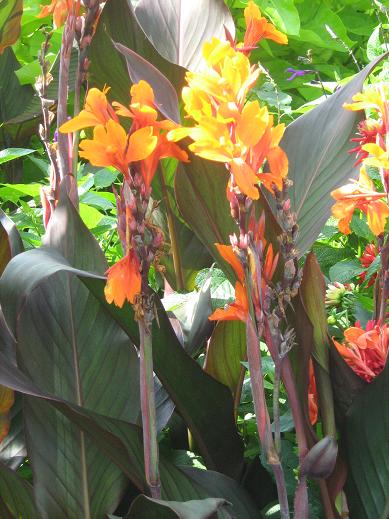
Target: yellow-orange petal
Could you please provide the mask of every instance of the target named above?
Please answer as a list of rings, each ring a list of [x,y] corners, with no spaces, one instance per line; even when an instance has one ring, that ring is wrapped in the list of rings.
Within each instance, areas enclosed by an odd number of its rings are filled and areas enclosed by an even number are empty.
[[[263,135],[267,127],[269,119],[269,115],[266,107],[261,108],[258,101],[254,101],[250,102],[247,102],[242,111],[236,126],[236,133],[237,137],[245,146],[250,147],[255,145]]]
[[[241,159],[235,159],[230,162],[231,171],[234,177],[235,182],[241,191],[243,193],[247,196],[253,200],[259,199],[259,191],[257,187],[258,183],[258,180],[254,172],[250,166],[246,162]]]
[[[129,161],[137,161],[142,160],[149,156],[153,152],[157,145],[158,139],[157,137],[153,135],[153,128],[150,126],[140,129],[131,134],[128,144],[127,156],[129,159]]]
[[[107,270],[107,283],[104,290],[106,299],[109,304],[113,303],[117,306],[121,308],[126,300],[133,304],[136,296],[141,292],[141,276],[139,270],[139,261],[133,251],[130,251],[126,256]]]
[[[141,79],[138,83],[132,85],[130,92],[131,96],[131,104],[136,103],[143,105],[154,106],[154,93],[152,88],[149,83]]]
[[[219,253],[225,261],[227,261],[232,267],[239,281],[242,283],[244,282],[245,275],[243,267],[237,256],[235,254],[231,245],[227,245],[216,243],[214,243]]]
[[[97,88],[91,88],[88,92],[85,101],[85,107],[77,116],[63,124],[60,128],[61,133],[65,133],[74,132],[84,128],[95,126],[100,124],[105,125],[111,120],[118,122],[118,119],[107,99],[106,94],[110,88],[104,88],[102,91]]]
[[[377,236],[383,233],[385,229],[387,219],[389,216],[389,209],[386,203],[382,200],[376,200],[369,203],[367,207],[367,223],[373,234]]]

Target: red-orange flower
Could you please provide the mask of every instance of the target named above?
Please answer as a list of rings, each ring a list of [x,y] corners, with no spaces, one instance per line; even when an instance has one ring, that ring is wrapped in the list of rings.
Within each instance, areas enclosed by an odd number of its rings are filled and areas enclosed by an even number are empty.
[[[254,2],[250,1],[244,11],[244,15],[246,23],[246,29],[243,46],[249,49],[254,47],[263,39],[270,39],[280,44],[287,44],[288,42],[287,36],[275,28],[273,24],[269,23],[265,18],[261,16],[261,13],[258,7]]]
[[[367,244],[365,248],[363,253],[359,259],[360,263],[367,269],[369,268],[379,254],[379,251],[376,245],[372,243],[373,244]],[[368,283],[368,287],[374,284],[378,273],[374,273],[371,277]],[[368,271],[368,269],[359,275],[359,282],[362,283],[365,279]]]
[[[107,270],[107,283],[104,290],[106,299],[109,304],[113,303],[120,308],[123,307],[125,300],[134,305],[136,296],[141,292],[141,279],[139,259],[133,249],[130,249],[126,256],[119,261]]]
[[[368,321],[365,332],[357,322],[355,327],[351,327],[344,332],[344,342],[340,343],[335,340],[333,341],[338,351],[342,356],[346,362],[353,370],[356,374],[368,382],[370,382],[382,371],[385,366],[389,348],[389,330],[387,325],[383,326],[383,330],[373,321]]]
[[[219,309],[215,310],[208,320],[239,320],[246,322],[249,315],[249,307],[247,293],[244,281],[244,270],[242,265],[233,250],[232,246],[219,244],[215,244],[219,253],[232,267],[238,279],[235,285],[235,301],[223,309]]]
[[[367,174],[365,167],[361,166],[360,175],[358,180],[334,190],[330,195],[337,201],[332,208],[332,215],[339,219],[338,225],[341,232],[348,235],[351,231],[349,225],[355,210],[359,209],[367,215],[367,222],[372,232],[377,236],[384,232],[386,220],[389,216],[389,207],[381,198],[386,195],[376,191],[373,183]]]

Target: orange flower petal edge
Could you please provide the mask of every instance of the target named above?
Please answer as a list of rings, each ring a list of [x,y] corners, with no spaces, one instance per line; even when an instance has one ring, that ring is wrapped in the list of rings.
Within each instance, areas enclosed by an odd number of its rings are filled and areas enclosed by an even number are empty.
[[[125,301],[134,304],[136,296],[141,292],[141,278],[139,261],[134,251],[130,249],[130,252],[123,258],[107,270],[107,282],[104,291],[107,302],[111,304],[113,303],[122,309]]]

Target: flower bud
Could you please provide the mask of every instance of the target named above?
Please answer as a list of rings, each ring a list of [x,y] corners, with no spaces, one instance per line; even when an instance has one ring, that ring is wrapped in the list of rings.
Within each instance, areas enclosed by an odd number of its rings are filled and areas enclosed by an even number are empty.
[[[330,476],[334,469],[337,457],[338,447],[336,440],[330,436],[326,436],[313,446],[303,459],[300,468],[300,476],[307,476],[314,479],[325,479]]]

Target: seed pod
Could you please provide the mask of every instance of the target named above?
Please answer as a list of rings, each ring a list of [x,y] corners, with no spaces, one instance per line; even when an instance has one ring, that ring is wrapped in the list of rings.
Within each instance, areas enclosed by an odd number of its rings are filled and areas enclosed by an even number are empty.
[[[307,476],[314,479],[326,479],[332,472],[335,466],[337,456],[338,448],[336,440],[330,436],[326,436],[312,447],[303,460],[300,467],[300,472],[301,476]]]

